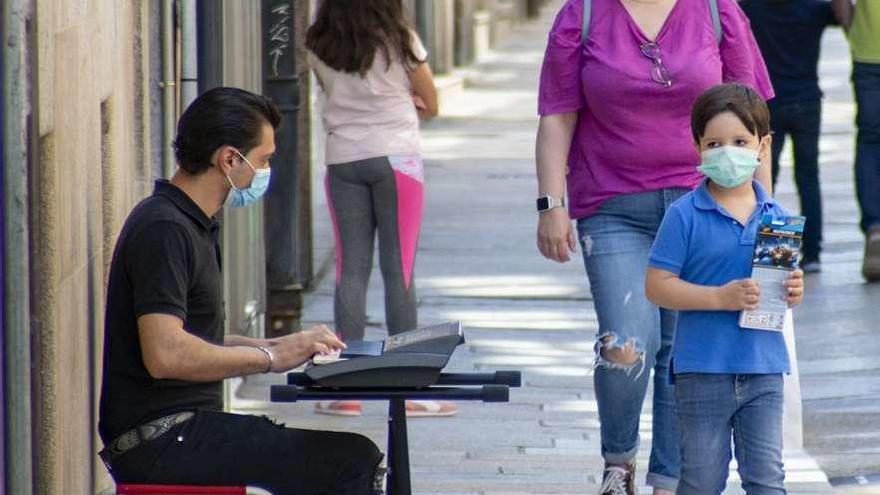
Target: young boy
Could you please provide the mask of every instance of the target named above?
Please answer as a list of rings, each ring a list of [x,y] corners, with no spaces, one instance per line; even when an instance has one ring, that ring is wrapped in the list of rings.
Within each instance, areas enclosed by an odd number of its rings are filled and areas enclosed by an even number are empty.
[[[772,176],[774,188],[780,171],[779,161],[786,135],[790,136],[793,145],[795,181],[800,198],[800,211],[807,218],[803,240],[803,260],[801,266],[806,273],[821,271],[820,258],[822,235],[822,203],[819,176],[819,141],[821,121],[821,93],[817,72],[822,34],[827,26],[837,24],[829,0],[741,0],[740,5],[749,18],[756,39],[768,68],[776,96],[769,103],[773,136],[772,151]]]
[[[761,294],[756,281],[749,279],[755,239],[761,218],[766,214],[788,215],[753,177],[761,151],[771,144],[768,108],[758,94],[742,84],[723,84],[709,89],[698,98],[692,113],[692,132],[703,161],[699,169],[708,177],[703,183],[671,206],[660,227],[650,257],[645,286],[648,298],[659,306],[680,311],[673,348],[671,365],[681,437],[682,465],[677,495],[720,494],[725,487],[731,455],[730,439],[733,434],[740,474],[746,494],[784,494],[782,452],[783,373],[789,372],[788,357],[782,333],[745,329],[738,326],[739,311],[756,308]],[[785,283],[789,305],[797,305],[803,298],[803,273],[797,269]]]

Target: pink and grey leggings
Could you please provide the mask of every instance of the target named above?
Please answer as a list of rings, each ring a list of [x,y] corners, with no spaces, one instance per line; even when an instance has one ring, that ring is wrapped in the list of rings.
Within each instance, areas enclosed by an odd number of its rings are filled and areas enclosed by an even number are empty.
[[[375,235],[378,230],[379,244],[379,261],[384,284],[386,323],[389,334],[394,334],[417,328],[417,308],[413,272],[424,202],[423,169],[421,157],[417,155],[392,155],[327,166],[325,186],[336,239],[336,285],[334,305],[335,326],[345,340],[363,340],[366,321],[366,293],[372,267]]]

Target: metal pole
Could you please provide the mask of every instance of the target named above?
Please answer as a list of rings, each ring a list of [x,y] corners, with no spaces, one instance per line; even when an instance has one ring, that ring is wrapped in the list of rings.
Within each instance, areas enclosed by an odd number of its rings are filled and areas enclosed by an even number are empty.
[[[171,148],[171,143],[173,139],[176,118],[174,100],[175,77],[174,72],[174,30],[173,26],[174,0],[163,0],[161,8],[161,30],[162,68],[162,80],[159,84],[163,91],[162,110],[162,152],[163,174],[165,178],[169,178],[173,175],[175,168],[175,160]]]
[[[469,0],[456,0],[455,5],[454,63],[457,67],[471,64],[474,60],[474,32],[473,15],[476,9],[474,3]]]
[[[389,401],[388,436],[387,444],[388,456],[388,466],[387,491],[388,495],[411,495],[411,481],[409,461],[407,428],[405,400],[401,398],[396,398]]]
[[[198,95],[198,49],[197,40],[198,36],[197,23],[197,0],[180,0],[181,24],[181,73],[181,111],[187,107]]]
[[[4,221],[3,225],[4,311],[3,331],[4,399],[5,415],[5,427],[6,493],[19,495],[30,495],[33,491],[31,392],[31,372],[29,276],[29,206],[28,192],[29,98],[30,90],[27,62],[29,56],[28,35],[26,29],[29,0],[5,0],[2,7],[4,56],[3,61],[3,132],[4,150],[2,175]]]
[[[6,406],[8,398],[5,392],[5,360],[2,352],[0,352],[0,405],[0,438],[2,442],[0,446],[0,487],[4,487],[0,492],[5,494],[5,487],[6,465],[5,461],[6,431]],[[5,315],[4,311],[6,302],[4,295],[5,275],[4,269],[5,247],[5,223],[4,182],[2,173],[0,173],[0,328],[5,328]],[[5,156],[4,137],[5,122],[0,121],[0,170],[5,170]],[[4,91],[0,91],[0,108],[4,108]],[[4,80],[5,71],[0,63],[0,80]],[[3,29],[0,25],[0,40],[3,39]],[[0,339],[5,338],[1,334]]]
[[[213,88],[223,85],[223,74],[224,70],[223,55],[223,4],[215,0],[197,0],[197,65],[198,92],[201,93]]]
[[[299,260],[310,258],[308,239],[303,236],[302,214],[303,208],[299,192],[305,178],[301,172],[298,157],[298,114],[300,106],[300,81],[296,66],[295,0],[262,0],[263,93],[275,101],[283,118],[283,124],[276,136],[276,151],[274,159],[273,183],[266,196],[264,214],[266,237],[266,272],[268,308],[266,329],[267,337],[287,334],[297,329],[301,307],[301,292],[310,277],[310,266],[300,266]]]
[[[437,56],[436,51],[436,46],[434,6],[434,0],[418,1],[416,7],[416,28],[428,52],[428,59],[429,63],[432,67],[436,67]]]

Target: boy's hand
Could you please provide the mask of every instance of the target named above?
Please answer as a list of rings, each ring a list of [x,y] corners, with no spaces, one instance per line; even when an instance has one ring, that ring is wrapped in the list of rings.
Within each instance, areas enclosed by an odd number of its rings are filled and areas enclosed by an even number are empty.
[[[741,279],[734,280],[718,288],[718,292],[720,309],[734,311],[754,309],[758,307],[760,296],[760,290],[756,281],[752,279]]]
[[[795,269],[791,274],[788,280],[784,281],[783,285],[787,290],[786,299],[789,307],[795,306],[801,303],[804,295],[804,282],[803,278],[804,272],[800,269]]]

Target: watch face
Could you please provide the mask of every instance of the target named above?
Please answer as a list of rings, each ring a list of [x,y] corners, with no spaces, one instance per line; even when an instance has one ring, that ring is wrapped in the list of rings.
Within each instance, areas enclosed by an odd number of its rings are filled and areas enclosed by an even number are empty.
[[[548,197],[544,196],[537,199],[537,210],[540,211],[545,211],[549,209],[550,209],[550,202]]]

